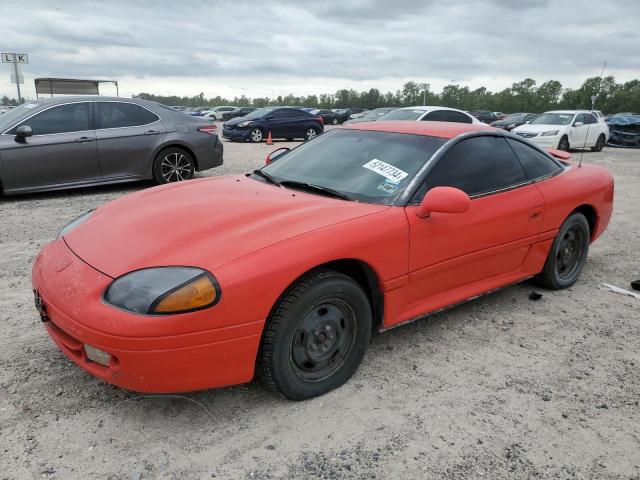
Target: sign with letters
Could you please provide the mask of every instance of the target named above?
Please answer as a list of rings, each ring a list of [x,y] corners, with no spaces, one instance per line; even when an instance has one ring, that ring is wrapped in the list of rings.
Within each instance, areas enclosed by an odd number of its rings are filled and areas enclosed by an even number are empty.
[[[1,53],[2,63],[20,63],[24,64],[29,63],[28,54],[20,53]]]

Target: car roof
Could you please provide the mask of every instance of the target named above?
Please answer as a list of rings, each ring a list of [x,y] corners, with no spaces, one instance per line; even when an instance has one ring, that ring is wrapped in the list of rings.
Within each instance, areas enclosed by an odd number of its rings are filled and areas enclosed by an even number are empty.
[[[407,107],[401,107],[398,109],[413,110],[420,110],[425,112],[433,110],[444,110],[457,111],[459,112],[463,111],[455,108],[454,108],[438,106],[411,106]]]
[[[592,113],[591,111],[587,110],[555,110],[551,111],[543,112],[545,113],[556,113],[567,114],[586,113]]]
[[[450,122],[422,121],[422,122],[396,120],[398,121],[387,121],[379,120],[375,122],[348,124],[341,128],[348,129],[374,131],[432,136],[441,138],[450,139],[466,133],[481,131],[501,131],[487,125]]]

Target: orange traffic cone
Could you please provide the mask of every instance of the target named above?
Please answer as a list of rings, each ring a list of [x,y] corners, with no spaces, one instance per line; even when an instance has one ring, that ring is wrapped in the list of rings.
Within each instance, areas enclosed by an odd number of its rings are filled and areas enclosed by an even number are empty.
[[[272,136],[270,130],[267,137],[267,145],[273,145]]]

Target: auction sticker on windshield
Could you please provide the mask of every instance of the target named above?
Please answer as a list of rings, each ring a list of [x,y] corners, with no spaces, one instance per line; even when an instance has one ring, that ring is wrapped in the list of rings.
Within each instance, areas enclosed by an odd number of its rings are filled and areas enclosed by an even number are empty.
[[[372,160],[363,165],[363,167],[381,175],[387,179],[392,183],[397,184],[406,177],[408,176],[408,173],[392,165],[378,159],[372,159]]]

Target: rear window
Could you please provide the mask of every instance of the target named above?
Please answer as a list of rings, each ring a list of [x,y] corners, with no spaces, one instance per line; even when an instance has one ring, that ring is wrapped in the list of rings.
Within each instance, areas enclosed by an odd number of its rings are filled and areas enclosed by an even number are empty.
[[[552,174],[562,169],[556,162],[544,154],[532,147],[516,140],[507,139],[508,144],[512,147],[521,163],[527,179],[531,180]]]
[[[158,116],[146,109],[138,105],[132,103],[116,102],[97,102],[97,129],[116,128],[130,127],[144,125],[152,123],[158,120]]]

